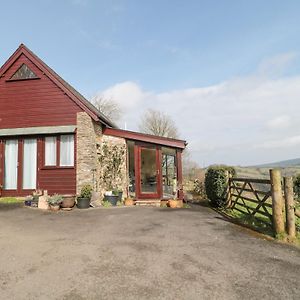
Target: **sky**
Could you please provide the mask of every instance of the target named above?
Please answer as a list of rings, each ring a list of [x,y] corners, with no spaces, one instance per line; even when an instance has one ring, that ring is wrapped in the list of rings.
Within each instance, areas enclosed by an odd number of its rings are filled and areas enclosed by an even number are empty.
[[[154,108],[170,115],[179,129],[180,137],[189,143],[188,148],[192,158],[202,166],[218,163],[237,165],[252,165],[300,157],[300,17],[300,1],[254,0],[250,1],[238,0],[187,0],[117,1],[75,0],[6,1],[0,0],[1,17],[0,38],[0,64],[2,65],[22,42],[88,99],[98,94],[117,101],[122,108],[123,116],[117,124],[122,128],[136,130],[146,108]]]

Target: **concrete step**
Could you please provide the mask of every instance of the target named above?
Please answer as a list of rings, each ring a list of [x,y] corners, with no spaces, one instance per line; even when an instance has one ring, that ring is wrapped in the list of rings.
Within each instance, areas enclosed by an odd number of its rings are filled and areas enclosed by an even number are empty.
[[[137,200],[135,201],[135,205],[140,206],[151,206],[160,207],[161,201],[159,200],[154,200],[150,199],[152,200],[148,199],[150,200]]]

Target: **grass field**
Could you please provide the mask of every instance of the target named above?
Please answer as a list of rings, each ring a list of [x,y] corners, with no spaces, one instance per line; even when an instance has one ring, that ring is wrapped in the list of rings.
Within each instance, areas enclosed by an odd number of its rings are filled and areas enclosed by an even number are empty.
[[[0,198],[0,204],[15,204],[24,202],[24,199],[17,198],[13,197],[4,197]]]
[[[255,178],[259,178],[263,179],[265,178],[269,178],[269,172],[270,168],[264,168],[246,167],[242,167],[236,166],[238,167],[235,167],[237,174],[238,177]],[[282,176],[295,176],[296,174],[300,174],[300,166],[292,166],[294,167],[289,167],[281,168],[282,174]]]

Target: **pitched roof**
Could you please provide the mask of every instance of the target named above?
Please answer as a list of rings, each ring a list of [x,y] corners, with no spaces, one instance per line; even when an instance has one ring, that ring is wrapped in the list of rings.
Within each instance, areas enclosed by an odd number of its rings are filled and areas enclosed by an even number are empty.
[[[107,117],[102,113],[90,102],[81,94],[67,82],[62,78],[52,69],[45,63],[35,54],[22,43],[18,48],[4,64],[0,69],[0,78],[4,74],[17,59],[23,54],[33,63],[51,80],[59,87],[78,105],[86,112],[90,115],[93,120],[98,121],[109,127],[114,128],[118,127]]]

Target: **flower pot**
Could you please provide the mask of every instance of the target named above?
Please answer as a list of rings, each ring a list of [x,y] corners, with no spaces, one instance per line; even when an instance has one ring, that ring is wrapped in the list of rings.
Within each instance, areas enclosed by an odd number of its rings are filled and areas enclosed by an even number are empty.
[[[104,198],[104,200],[109,202],[109,204],[110,202],[112,206],[116,206],[119,198],[119,195],[105,195]]]
[[[130,198],[126,199],[125,200],[125,206],[133,206],[134,204],[134,200]]]
[[[121,190],[118,194],[118,201],[122,201],[122,197],[123,193]]]
[[[77,200],[77,207],[80,209],[86,209],[90,207],[90,198],[84,198],[78,197]]]
[[[50,210],[53,211],[58,211],[60,209],[60,205],[58,204],[54,205],[50,205]]]
[[[176,200],[169,200],[168,203],[170,208],[177,208],[178,205],[178,201]]]
[[[63,197],[63,202],[61,203],[61,207],[64,208],[70,208],[74,207],[75,203],[75,196],[69,195],[67,195]]]

